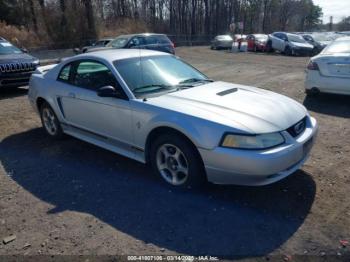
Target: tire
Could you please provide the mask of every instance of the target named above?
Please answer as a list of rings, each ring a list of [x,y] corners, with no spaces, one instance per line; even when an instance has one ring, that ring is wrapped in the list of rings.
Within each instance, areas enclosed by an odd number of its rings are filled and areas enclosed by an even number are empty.
[[[40,116],[43,128],[50,137],[57,139],[61,139],[64,135],[59,121],[55,113],[51,107],[47,102],[45,102],[41,105],[40,110]]]
[[[268,41],[266,45],[266,52],[271,53],[274,51],[272,47],[272,42],[270,41]]]
[[[153,142],[150,151],[150,163],[155,174],[159,177],[169,186],[180,188],[196,188],[202,185],[206,182],[206,176],[201,158],[195,147],[183,137],[175,133],[162,135]]]
[[[317,97],[320,93],[320,92],[317,88],[314,88],[310,89],[305,89],[305,92],[308,97]]]
[[[293,54],[292,49],[288,46],[287,46],[284,51],[285,55],[290,56],[294,55]]]

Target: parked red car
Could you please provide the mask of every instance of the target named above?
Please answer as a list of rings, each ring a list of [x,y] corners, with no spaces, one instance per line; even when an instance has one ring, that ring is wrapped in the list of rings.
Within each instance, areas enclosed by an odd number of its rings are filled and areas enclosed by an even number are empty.
[[[264,34],[252,34],[247,36],[248,47],[248,51],[252,51],[255,52],[260,51],[265,52],[266,50],[266,45],[268,40],[268,36]]]

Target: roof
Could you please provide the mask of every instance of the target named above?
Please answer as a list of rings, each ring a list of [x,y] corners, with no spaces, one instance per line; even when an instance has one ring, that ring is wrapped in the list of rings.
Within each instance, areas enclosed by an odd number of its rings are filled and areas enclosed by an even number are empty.
[[[123,37],[130,38],[136,36],[163,36],[166,34],[152,33],[137,33],[135,34],[128,34],[124,35],[120,35],[116,38]]]
[[[121,60],[131,58],[141,57],[154,56],[169,56],[171,55],[163,52],[149,50],[141,49],[107,49],[109,50],[104,50],[93,52],[81,54],[73,57],[75,61],[75,58],[82,58],[91,59],[96,58],[105,60],[111,62],[113,62],[117,60]]]

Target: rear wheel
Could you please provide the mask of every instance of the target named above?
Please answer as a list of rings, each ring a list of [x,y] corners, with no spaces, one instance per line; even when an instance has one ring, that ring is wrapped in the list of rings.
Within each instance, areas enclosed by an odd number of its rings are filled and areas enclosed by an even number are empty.
[[[205,174],[203,164],[197,150],[192,144],[182,137],[176,134],[167,134],[159,137],[153,144],[150,150],[150,159],[153,170],[159,176],[169,185],[182,188],[195,187],[202,185],[205,180]]]
[[[57,117],[50,105],[46,102],[43,102],[43,103],[40,108],[40,112],[41,120],[43,126],[47,134],[52,137],[57,138],[57,139],[63,137],[63,132],[61,126]]]
[[[307,96],[311,97],[315,97],[319,95],[320,94],[320,90],[319,89],[314,87],[314,88],[309,89],[305,89],[305,94],[306,92]]]

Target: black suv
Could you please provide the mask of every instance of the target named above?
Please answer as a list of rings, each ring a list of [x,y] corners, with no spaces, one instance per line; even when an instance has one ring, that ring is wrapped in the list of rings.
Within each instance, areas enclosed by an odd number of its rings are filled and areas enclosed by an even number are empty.
[[[39,60],[33,57],[28,54],[26,54],[27,50],[22,50],[16,47],[9,42],[4,39],[0,37],[0,89],[4,87],[14,87],[12,88],[28,85],[29,80],[31,75],[36,69],[39,64]]]
[[[130,48],[155,50],[172,54],[175,54],[175,47],[171,40],[164,34],[144,33],[143,34],[121,35],[116,38],[106,45],[106,47],[101,47],[91,48],[86,51],[91,52],[103,50],[114,49],[126,49]]]

